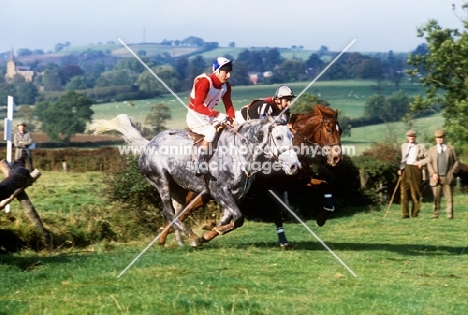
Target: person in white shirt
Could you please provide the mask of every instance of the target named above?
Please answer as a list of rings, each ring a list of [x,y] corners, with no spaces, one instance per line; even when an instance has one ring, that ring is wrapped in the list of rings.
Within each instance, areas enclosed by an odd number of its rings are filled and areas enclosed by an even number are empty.
[[[426,150],[423,144],[416,143],[416,139],[417,135],[415,130],[408,130],[406,134],[408,143],[403,143],[401,147],[402,157],[398,174],[401,176],[400,181],[401,206],[402,214],[402,218],[405,219],[410,217],[409,207],[410,197],[412,202],[411,215],[414,218],[418,217],[420,209],[422,178],[423,180],[422,166],[418,165],[418,162],[426,157]]]

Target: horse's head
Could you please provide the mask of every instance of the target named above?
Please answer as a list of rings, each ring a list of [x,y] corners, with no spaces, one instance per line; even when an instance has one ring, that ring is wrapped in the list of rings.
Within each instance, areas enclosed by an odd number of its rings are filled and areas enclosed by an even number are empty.
[[[297,173],[301,165],[293,146],[293,135],[289,127],[287,126],[286,121],[283,117],[274,118],[270,116],[265,120],[268,131],[268,135],[266,138],[265,152],[268,159],[274,159],[279,163],[286,174],[291,175]]]
[[[338,122],[338,111],[323,105],[316,105],[311,112],[302,114],[292,114],[290,122],[294,135],[294,146],[300,149],[301,154],[315,156],[316,154],[326,156],[328,165],[335,166],[342,160],[341,142],[340,138],[342,131]]]
[[[253,151],[252,160],[257,161],[261,160],[264,162],[271,163],[269,166],[274,170],[274,162],[278,162],[285,173],[289,175],[295,174],[301,166],[297,154],[294,149],[293,144],[293,134],[286,124],[284,119],[278,118],[276,121],[272,116],[262,119],[256,119],[250,120],[240,126],[238,130],[244,139],[247,140]]]

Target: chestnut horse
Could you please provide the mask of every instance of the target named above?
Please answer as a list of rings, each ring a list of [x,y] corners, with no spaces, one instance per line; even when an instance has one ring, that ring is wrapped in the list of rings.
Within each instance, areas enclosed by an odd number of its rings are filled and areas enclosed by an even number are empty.
[[[272,212],[273,220],[277,228],[277,233],[280,246],[285,248],[289,245],[284,232],[281,208],[267,190],[272,190],[280,197],[291,187],[298,187],[298,193],[307,193],[308,188],[319,187],[324,194],[324,206],[315,219],[320,227],[324,225],[330,213],[334,211],[331,189],[327,182],[311,178],[308,158],[318,155],[325,157],[328,165],[335,166],[342,160],[340,136],[342,131],[338,122],[338,111],[323,105],[315,105],[311,112],[291,115],[289,122],[290,127],[294,135],[293,144],[302,166],[298,173],[292,176],[286,176],[283,172],[273,171],[268,174],[261,172],[257,173],[254,181],[249,190],[249,194],[261,199]],[[183,221],[191,213],[211,200],[210,196],[206,194],[193,203],[179,219]],[[158,245],[164,245],[168,234],[173,230],[165,229],[158,241]],[[220,234],[216,230],[211,228],[203,237],[211,239]],[[186,204],[196,197],[197,193],[189,192],[186,197]],[[224,222],[229,219],[229,214],[225,213],[223,218]],[[241,211],[245,212],[242,203],[238,205]],[[167,221],[162,229],[168,226]],[[179,236],[177,242],[182,243]]]

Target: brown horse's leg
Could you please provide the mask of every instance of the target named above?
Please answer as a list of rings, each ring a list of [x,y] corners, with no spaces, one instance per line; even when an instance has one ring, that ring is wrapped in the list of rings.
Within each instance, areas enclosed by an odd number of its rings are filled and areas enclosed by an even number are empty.
[[[225,234],[234,230],[234,223],[230,223],[225,225],[215,227],[210,231],[205,232],[203,236],[200,240],[202,243],[206,243],[210,241],[219,235],[221,235]]]
[[[163,246],[165,243],[167,237],[170,233],[174,232],[174,230],[173,228],[165,229],[168,227],[169,223],[167,220],[164,224],[164,226],[160,228],[162,231],[160,236],[158,240],[158,245]]]
[[[207,203],[210,199],[211,198],[207,197],[202,196],[202,197],[195,201],[190,208],[185,211],[178,219],[182,222],[193,212]],[[160,236],[159,240],[158,241],[158,245],[163,246],[165,243],[167,237],[170,233],[174,232],[174,228],[172,228],[165,230]],[[185,204],[188,205],[192,200],[196,198],[198,194],[195,194],[197,193],[189,191],[185,199]],[[162,229],[164,229],[168,226],[170,222],[166,221]],[[198,236],[194,236],[197,237],[198,239]]]

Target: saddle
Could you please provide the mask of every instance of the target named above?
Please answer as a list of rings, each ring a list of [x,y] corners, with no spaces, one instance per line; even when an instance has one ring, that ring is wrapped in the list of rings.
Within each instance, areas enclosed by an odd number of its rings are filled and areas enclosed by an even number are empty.
[[[204,138],[204,135],[193,132],[191,129],[186,129],[188,132],[189,136],[193,141],[194,142],[193,145],[197,148],[200,146]],[[215,138],[212,144],[213,148],[213,151],[216,147],[221,133],[225,128],[223,126],[218,126]],[[195,150],[195,152],[198,152],[198,150]]]

